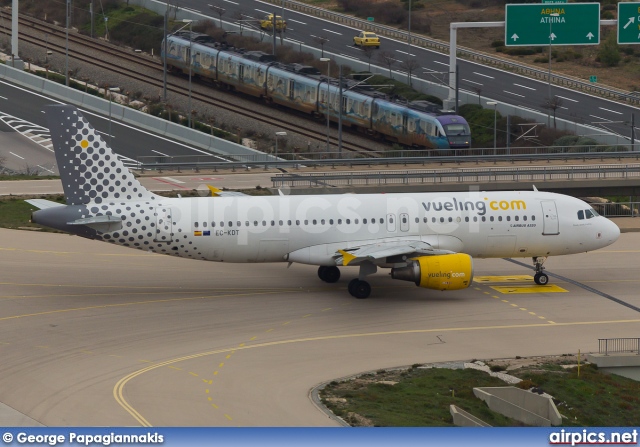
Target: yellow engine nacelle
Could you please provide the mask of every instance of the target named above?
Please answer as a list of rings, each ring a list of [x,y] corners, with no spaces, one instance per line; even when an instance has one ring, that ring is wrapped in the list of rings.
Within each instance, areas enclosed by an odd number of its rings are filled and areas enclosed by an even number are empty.
[[[470,287],[473,277],[473,262],[471,256],[464,254],[448,254],[444,255],[423,256],[410,260],[406,267],[394,268],[390,271],[393,279],[405,280],[414,282],[417,286],[430,289],[441,290],[458,290]]]

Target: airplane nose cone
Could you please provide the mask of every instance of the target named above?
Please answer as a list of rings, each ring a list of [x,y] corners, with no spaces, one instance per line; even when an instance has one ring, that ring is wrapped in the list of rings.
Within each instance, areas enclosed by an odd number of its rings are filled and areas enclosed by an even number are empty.
[[[608,223],[605,235],[608,242],[611,243],[616,242],[620,235],[620,230],[618,226],[613,222],[609,220],[608,220],[607,224]]]

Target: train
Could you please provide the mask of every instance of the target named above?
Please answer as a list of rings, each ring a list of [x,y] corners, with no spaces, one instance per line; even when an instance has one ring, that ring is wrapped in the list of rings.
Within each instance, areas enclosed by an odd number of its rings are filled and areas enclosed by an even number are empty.
[[[338,79],[323,76],[315,67],[298,64],[284,64],[277,61],[275,56],[259,51],[248,51],[217,42],[209,35],[188,31],[180,31],[167,35],[162,45],[162,56],[169,72],[189,74],[189,60],[192,61],[191,74],[225,88],[263,99],[268,102],[311,115],[336,122],[341,119],[343,128],[351,128],[373,136],[413,148],[426,149],[453,149],[470,147],[471,139],[470,127],[465,119],[451,111],[444,111],[436,104],[425,101],[404,101],[398,98],[393,99],[371,87],[350,79],[343,79],[342,90]],[[339,110],[340,93],[343,99]]]

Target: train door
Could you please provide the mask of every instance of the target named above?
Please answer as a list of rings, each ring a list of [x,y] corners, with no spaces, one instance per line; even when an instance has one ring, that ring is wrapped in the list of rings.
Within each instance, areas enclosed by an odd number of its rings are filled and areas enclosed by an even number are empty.
[[[342,102],[341,113],[344,115],[347,109],[347,103],[348,97],[343,94],[342,98]]]
[[[386,218],[387,218],[387,231],[390,233],[395,233],[396,229],[395,214],[389,213]]]
[[[190,70],[189,69],[191,65],[191,48],[187,47],[186,46],[185,57],[185,64],[186,70]]]
[[[244,75],[245,67],[243,64],[239,64],[238,70],[239,82],[243,83],[244,81]]]
[[[407,134],[408,124],[408,115],[404,114],[402,116],[402,131],[403,135],[405,135]]]
[[[294,93],[295,81],[292,79],[290,79],[289,82],[289,91],[288,93],[289,99],[293,100],[294,98]]]

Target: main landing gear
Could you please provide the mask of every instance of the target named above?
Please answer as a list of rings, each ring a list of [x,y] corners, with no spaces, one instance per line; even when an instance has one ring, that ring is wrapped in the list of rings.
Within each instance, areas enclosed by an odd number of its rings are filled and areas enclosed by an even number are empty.
[[[534,276],[534,282],[539,285],[546,285],[549,281],[548,275],[543,272],[544,268],[543,265],[547,258],[545,257],[533,257],[534,267],[536,272]]]
[[[363,280],[366,276],[374,273],[377,271],[377,267],[373,264],[369,262],[363,262],[360,266],[359,276],[348,283],[348,292],[354,297],[360,299],[364,299],[369,297],[371,293],[371,286],[367,281]],[[318,277],[323,281],[329,283],[335,283],[341,278],[340,270],[335,266],[320,266],[318,269]]]

